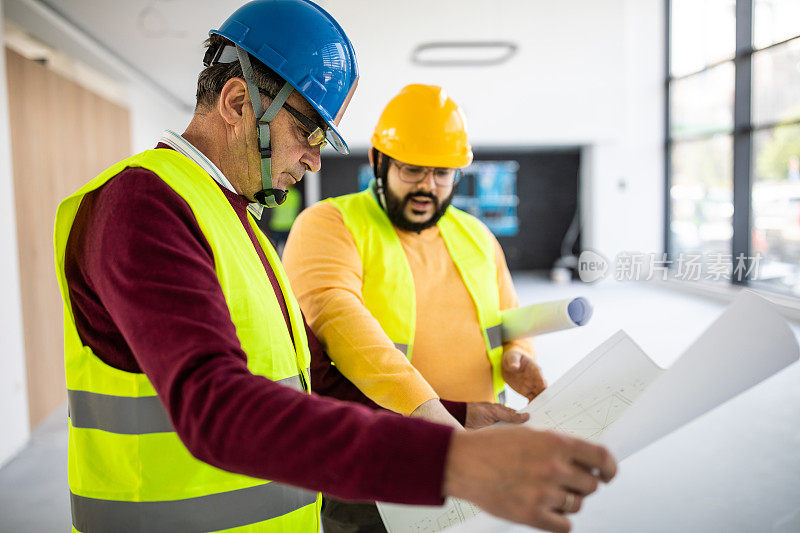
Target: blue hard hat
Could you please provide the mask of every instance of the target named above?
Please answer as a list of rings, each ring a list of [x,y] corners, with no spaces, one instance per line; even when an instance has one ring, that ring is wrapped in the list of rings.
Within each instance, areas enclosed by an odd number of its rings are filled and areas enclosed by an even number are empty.
[[[308,0],[257,0],[248,3],[236,10],[218,29],[208,33],[223,36],[249,53],[277,73],[308,101],[328,126],[326,138],[339,153],[350,153],[347,145],[336,128],[355,90],[358,80],[358,68],[353,45],[337,22],[325,10]]]

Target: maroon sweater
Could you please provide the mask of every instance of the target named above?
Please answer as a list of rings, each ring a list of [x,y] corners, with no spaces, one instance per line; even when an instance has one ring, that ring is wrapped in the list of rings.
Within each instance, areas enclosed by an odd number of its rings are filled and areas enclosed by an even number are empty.
[[[82,341],[108,365],[130,372],[144,372],[154,386],[181,440],[196,458],[228,471],[287,483],[349,499],[390,501],[418,504],[441,504],[444,464],[453,428],[296,391],[250,373],[216,275],[211,249],[187,203],[152,172],[130,167],[84,198],[74,223],[66,249],[66,274],[77,328]],[[250,237],[271,280],[288,325],[288,314],[274,275],[246,218],[247,200],[222,188]],[[318,342],[306,327],[315,360],[324,357]],[[463,404],[457,416],[463,420]]]

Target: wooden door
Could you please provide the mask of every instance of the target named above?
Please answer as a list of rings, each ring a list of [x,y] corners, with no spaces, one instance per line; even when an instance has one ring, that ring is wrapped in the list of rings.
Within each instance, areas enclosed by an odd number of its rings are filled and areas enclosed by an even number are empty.
[[[12,154],[19,255],[30,423],[33,428],[66,400],[63,353],[62,322],[62,304],[55,275],[52,237],[55,213],[59,202],[112,163],[129,155],[131,146],[129,113],[127,109],[105,99],[76,83],[50,70],[44,65],[6,48],[6,57]]]

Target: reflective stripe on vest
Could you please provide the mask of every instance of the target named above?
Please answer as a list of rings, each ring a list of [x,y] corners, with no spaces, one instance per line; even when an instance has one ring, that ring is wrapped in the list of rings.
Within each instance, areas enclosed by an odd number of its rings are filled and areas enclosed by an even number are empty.
[[[157,396],[128,397],[103,394],[86,391],[68,390],[68,404],[70,423],[73,428],[98,429],[113,433],[132,435],[167,432],[173,432],[174,428],[163,405]],[[276,382],[300,391],[304,390],[298,375]]]
[[[275,251],[248,214],[248,220],[276,276],[289,313],[292,332],[290,337],[280,306],[263,265],[243,225],[220,188],[205,171],[188,158],[172,150],[160,149],[148,151],[117,163],[60,204],[56,218],[55,239],[56,268],[64,304],[65,363],[70,409],[68,470],[75,530],[82,531],[201,531],[234,528],[238,531],[279,531],[318,532],[320,497],[304,490],[221,470],[194,458],[179,439],[146,374],[125,372],[104,364],[81,340],[76,329],[65,273],[65,249],[72,225],[84,196],[97,189],[127,167],[141,167],[152,171],[186,201],[213,253],[215,270],[250,372],[301,390],[308,391],[310,358],[302,316]]]
[[[366,306],[398,349],[413,361],[413,344],[416,316],[416,306],[413,276],[400,240],[395,229],[375,198],[370,188],[359,193],[328,199],[341,213],[345,224],[353,236],[362,260],[363,270],[362,296]],[[502,355],[501,322],[494,243],[487,229],[475,218],[451,206],[437,224],[443,239],[475,306],[492,372],[493,389],[497,398],[504,389],[501,367]]]
[[[78,531],[95,531],[121,533],[149,532],[180,533],[215,531],[254,524],[278,518],[316,503],[317,493],[273,482],[252,487],[181,500],[145,502],[120,501],[96,499],[70,494],[73,524]]]

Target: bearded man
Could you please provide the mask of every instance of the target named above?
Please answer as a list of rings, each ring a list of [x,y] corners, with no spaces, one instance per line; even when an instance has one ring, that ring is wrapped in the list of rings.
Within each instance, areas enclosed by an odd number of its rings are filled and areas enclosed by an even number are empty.
[[[473,156],[462,111],[440,86],[408,85],[386,105],[375,129],[369,156],[375,177],[365,191],[326,200],[304,211],[293,225],[282,260],[311,329],[324,346],[328,356],[312,360],[312,391],[340,399],[357,401],[451,425],[458,424],[440,399],[467,402],[466,421],[481,418],[513,421],[513,411],[502,406],[506,384],[531,400],[546,387],[528,339],[503,344],[500,338],[500,312],[519,305],[501,247],[484,223],[450,205],[463,167],[471,163]],[[347,503],[327,498],[323,512],[325,531],[383,531],[373,506]]]

